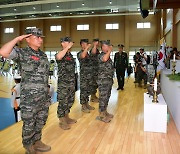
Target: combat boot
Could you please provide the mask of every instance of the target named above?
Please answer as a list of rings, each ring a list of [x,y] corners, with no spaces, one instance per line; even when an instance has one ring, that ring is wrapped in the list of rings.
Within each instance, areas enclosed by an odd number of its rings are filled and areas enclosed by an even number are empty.
[[[107,112],[107,111],[106,109],[105,113],[107,117],[112,118],[114,117],[114,115]]]
[[[33,147],[34,147],[35,151],[46,152],[51,150],[51,146],[44,144],[43,142],[39,140],[40,141],[36,141]]]
[[[102,112],[100,112],[99,116],[99,120],[100,120],[106,123],[108,123],[112,120],[107,116],[106,117],[106,112],[104,111]]]
[[[60,119],[59,117],[60,122],[59,125],[62,129],[67,130],[71,128],[67,122],[65,117],[61,117]]]
[[[87,102],[86,105],[87,109],[92,110],[96,109],[92,106],[90,106]]]
[[[86,104],[82,104],[82,110],[81,108],[82,112],[89,113],[90,113],[90,110],[87,108]]]
[[[78,120],[74,119],[69,118],[69,114],[65,114],[65,116],[67,124],[73,124],[77,122],[77,121]]]
[[[29,145],[31,146],[24,146],[24,147],[26,150],[26,152],[24,153],[29,154],[36,154],[36,152],[33,146],[34,145]]]
[[[98,102],[99,98],[94,94],[91,95],[91,100],[89,101],[94,102]]]

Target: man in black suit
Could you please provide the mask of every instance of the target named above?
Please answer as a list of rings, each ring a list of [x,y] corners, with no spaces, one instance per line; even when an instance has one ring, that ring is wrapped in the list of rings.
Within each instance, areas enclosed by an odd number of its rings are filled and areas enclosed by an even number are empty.
[[[116,74],[118,83],[118,87],[117,90],[124,90],[124,82],[125,70],[126,70],[128,66],[128,62],[127,53],[123,52],[123,49],[124,45],[120,44],[118,46],[119,52],[117,52],[115,53],[114,62],[114,67],[116,70]]]

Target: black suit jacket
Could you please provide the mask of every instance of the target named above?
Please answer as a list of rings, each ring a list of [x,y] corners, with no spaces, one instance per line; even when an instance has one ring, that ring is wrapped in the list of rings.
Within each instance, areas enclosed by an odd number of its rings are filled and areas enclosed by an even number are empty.
[[[123,52],[120,54],[120,52],[116,52],[114,58],[114,68],[122,70],[125,70],[128,66],[128,60],[127,53]]]

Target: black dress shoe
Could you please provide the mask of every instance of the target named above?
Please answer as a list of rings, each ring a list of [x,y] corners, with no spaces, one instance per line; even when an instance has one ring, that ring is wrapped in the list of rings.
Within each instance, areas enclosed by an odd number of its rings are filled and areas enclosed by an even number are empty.
[[[118,87],[117,90],[120,90],[122,88]]]
[[[124,90],[124,88],[121,88],[121,90]]]

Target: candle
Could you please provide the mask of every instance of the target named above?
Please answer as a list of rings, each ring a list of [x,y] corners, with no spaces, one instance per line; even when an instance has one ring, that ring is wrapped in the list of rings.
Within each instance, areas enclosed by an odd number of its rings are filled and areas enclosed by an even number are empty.
[[[157,91],[157,78],[155,78],[154,81],[154,91]]]
[[[175,61],[175,59],[176,55],[174,53],[173,58],[174,63]]]

